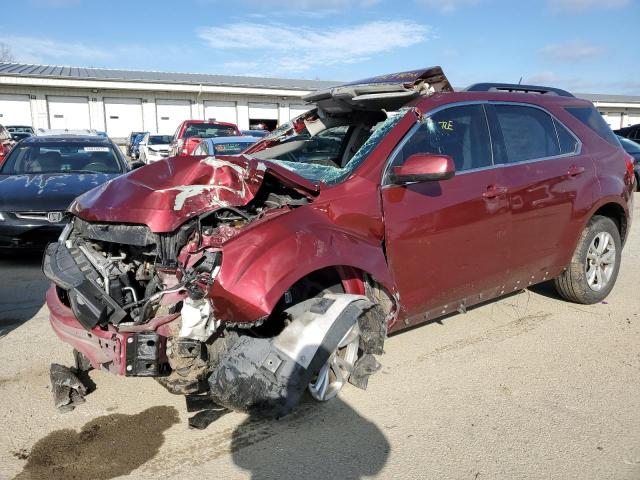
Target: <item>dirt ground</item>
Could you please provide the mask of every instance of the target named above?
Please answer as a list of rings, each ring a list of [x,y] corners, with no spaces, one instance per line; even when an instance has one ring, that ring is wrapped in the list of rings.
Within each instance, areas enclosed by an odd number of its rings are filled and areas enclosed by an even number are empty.
[[[0,258],[0,400],[0,478],[88,479],[239,478],[268,479],[305,478],[357,479],[366,477],[409,479],[640,479],[640,254],[640,226],[637,220],[623,255],[623,265],[616,287],[605,303],[586,307],[559,301],[548,287],[540,286],[389,338],[381,372],[371,378],[367,392],[348,386],[336,400],[321,405],[307,399],[295,413],[279,421],[259,419],[236,413],[227,414],[202,431],[189,429],[184,398],[169,394],[152,379],[124,379],[100,372],[90,372],[97,389],[87,397],[87,402],[69,413],[59,413],[53,406],[48,373],[51,362],[72,365],[70,349],[56,338],[49,325],[43,299],[46,284],[39,270],[40,256],[6,255]]]

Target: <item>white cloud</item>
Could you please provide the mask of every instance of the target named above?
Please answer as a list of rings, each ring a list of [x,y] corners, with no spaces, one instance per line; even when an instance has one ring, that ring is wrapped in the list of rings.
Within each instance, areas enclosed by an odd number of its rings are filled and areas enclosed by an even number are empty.
[[[49,39],[43,38],[23,36],[1,36],[0,41],[10,46],[18,62],[33,63],[43,63],[64,60],[76,61],[77,60],[98,62],[104,60],[113,58],[114,54],[100,48],[92,47],[79,43],[73,43],[61,42]]]
[[[571,12],[569,13],[583,12],[596,9],[607,9],[624,7],[630,4],[630,0],[548,0],[548,3],[551,10],[557,12]]]
[[[262,52],[262,57],[255,62],[255,66],[265,67],[267,72],[276,70],[283,73],[302,72],[317,66],[358,63],[367,60],[374,55],[414,45],[425,41],[430,37],[431,27],[407,21],[380,21],[345,27],[327,28],[294,27],[280,24],[238,23],[217,27],[210,27],[200,30],[199,35],[211,48],[222,50],[243,50],[249,52]]]
[[[548,45],[541,50],[543,56],[550,60],[559,61],[576,61],[593,59],[606,53],[606,49],[602,47],[582,42],[573,41],[561,44],[556,44]]]
[[[435,9],[441,12],[446,13],[450,13],[454,12],[459,9],[477,4],[481,0],[416,0],[418,4],[422,5],[431,9]]]

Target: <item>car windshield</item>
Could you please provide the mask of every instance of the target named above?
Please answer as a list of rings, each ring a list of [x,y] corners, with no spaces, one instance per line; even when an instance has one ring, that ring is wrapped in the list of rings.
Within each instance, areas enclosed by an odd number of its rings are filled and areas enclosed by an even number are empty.
[[[199,124],[189,124],[186,129],[183,136],[185,139],[194,137],[201,138],[208,138],[229,136],[233,136],[237,135],[237,130],[233,127],[225,125],[201,123]]]
[[[639,154],[640,152],[640,144],[639,144],[624,137],[618,136],[618,138],[620,141],[625,151],[631,154]]]
[[[217,155],[237,155],[245,150],[255,142],[252,141],[236,141],[236,142],[213,144],[214,153]]]
[[[122,173],[122,167],[113,148],[103,143],[89,142],[75,142],[66,140],[29,144],[19,143],[12,151],[0,170],[0,174],[32,174],[55,173]]]
[[[280,127],[265,139],[276,143],[263,150],[256,152],[250,156],[258,159],[269,160],[315,183],[336,184],[345,180],[358,168],[387,134],[407,113],[406,108],[387,115],[383,112],[361,112],[335,121],[338,125],[325,129],[312,136],[306,126],[296,133],[291,122]],[[316,119],[316,123],[322,120]]]
[[[148,143],[149,145],[153,145],[170,144],[172,140],[172,136],[168,135],[151,135],[149,138]]]

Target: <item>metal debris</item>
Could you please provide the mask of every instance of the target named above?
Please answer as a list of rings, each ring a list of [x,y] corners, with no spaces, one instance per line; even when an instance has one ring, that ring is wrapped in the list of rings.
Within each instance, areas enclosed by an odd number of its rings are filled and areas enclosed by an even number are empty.
[[[85,402],[84,396],[87,394],[87,387],[81,381],[71,368],[59,364],[53,363],[50,369],[50,376],[55,407],[62,412],[67,412],[72,410],[77,406]]]

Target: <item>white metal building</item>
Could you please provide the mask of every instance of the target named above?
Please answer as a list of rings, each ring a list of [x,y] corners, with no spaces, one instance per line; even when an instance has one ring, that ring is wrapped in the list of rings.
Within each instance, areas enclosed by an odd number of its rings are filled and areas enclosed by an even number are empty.
[[[70,129],[90,128],[107,132],[112,138],[123,138],[133,131],[148,131],[172,135],[181,121],[189,119],[213,119],[235,123],[241,129],[249,129],[251,125],[261,122],[273,127],[308,110],[301,100],[302,96],[314,90],[332,85],[336,82],[213,75],[117,70],[0,63],[0,125],[31,125],[37,128]]]
[[[244,130],[258,122],[274,127],[307,110],[300,98],[307,93],[339,82],[212,75],[121,70],[4,63],[0,63],[0,125],[31,125],[37,128],[73,129],[90,128],[107,132],[112,138],[123,138],[133,131],[148,131],[172,135],[179,123],[187,119],[213,119],[235,123]],[[640,96],[577,94],[593,101],[614,129],[640,122]]]

